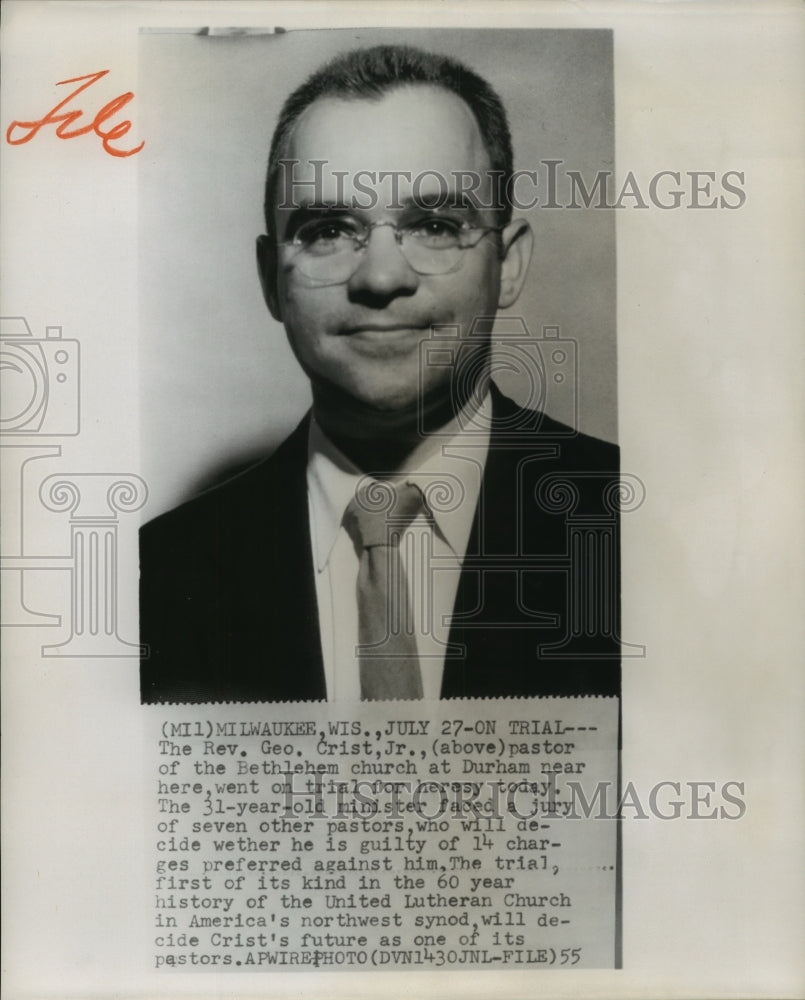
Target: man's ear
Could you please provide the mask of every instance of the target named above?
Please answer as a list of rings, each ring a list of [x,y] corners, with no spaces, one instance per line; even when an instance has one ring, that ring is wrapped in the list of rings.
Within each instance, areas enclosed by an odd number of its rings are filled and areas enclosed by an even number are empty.
[[[527,220],[519,219],[511,222],[502,231],[500,290],[498,301],[498,308],[506,308],[514,304],[519,296],[526,277],[533,247],[533,233]]]
[[[272,317],[279,322],[283,322],[278,291],[278,256],[275,242],[269,235],[258,236],[256,247],[258,271],[264,298]]]

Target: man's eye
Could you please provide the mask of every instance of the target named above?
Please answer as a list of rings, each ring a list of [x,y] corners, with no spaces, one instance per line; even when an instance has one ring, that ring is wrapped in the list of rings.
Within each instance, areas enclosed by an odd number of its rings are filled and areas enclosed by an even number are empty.
[[[407,227],[409,233],[418,239],[430,242],[454,242],[458,240],[462,229],[461,224],[452,219],[435,217],[421,219]]]
[[[295,236],[295,241],[310,247],[322,247],[353,239],[358,235],[355,225],[347,220],[322,220],[315,222],[308,223],[300,227]]]

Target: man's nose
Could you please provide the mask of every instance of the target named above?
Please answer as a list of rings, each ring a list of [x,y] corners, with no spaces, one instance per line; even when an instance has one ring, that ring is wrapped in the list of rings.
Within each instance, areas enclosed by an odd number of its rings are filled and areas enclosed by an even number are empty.
[[[369,234],[366,246],[362,251],[359,265],[348,283],[349,293],[357,297],[370,296],[382,299],[389,299],[401,295],[412,295],[417,289],[419,282],[419,276],[408,263],[397,240],[394,228],[390,225],[381,224],[373,228]]]

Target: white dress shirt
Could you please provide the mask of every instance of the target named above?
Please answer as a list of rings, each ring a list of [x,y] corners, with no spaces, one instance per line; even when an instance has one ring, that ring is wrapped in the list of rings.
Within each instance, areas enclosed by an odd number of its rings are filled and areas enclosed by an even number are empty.
[[[420,514],[404,533],[399,547],[408,583],[425,699],[439,699],[444,667],[444,655],[461,570],[478,501],[489,444],[491,401],[488,395],[480,406],[463,412],[454,433],[424,439],[394,478],[420,486],[432,517]],[[355,465],[328,439],[314,418],[310,426],[307,477],[311,540],[327,696],[329,701],[360,701],[357,586],[359,555],[341,520],[359,482],[365,478]]]

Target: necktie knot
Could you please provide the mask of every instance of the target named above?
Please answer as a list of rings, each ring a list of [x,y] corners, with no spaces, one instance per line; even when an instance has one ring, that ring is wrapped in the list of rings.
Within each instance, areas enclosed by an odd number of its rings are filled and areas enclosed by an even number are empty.
[[[416,485],[403,481],[396,483],[385,481],[366,481],[359,486],[344,515],[344,526],[359,548],[364,549],[379,546],[397,546],[401,536],[406,529],[425,508],[422,493]]]

